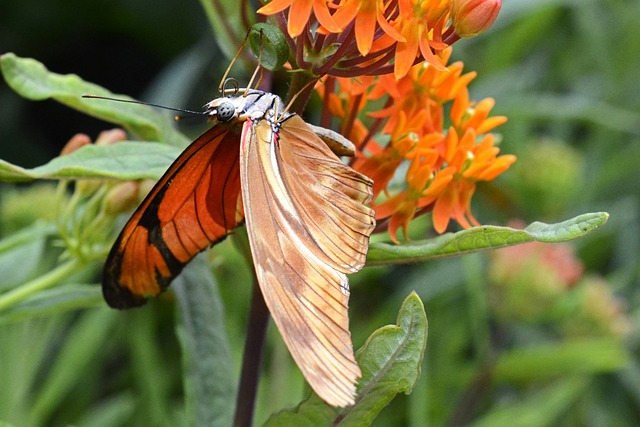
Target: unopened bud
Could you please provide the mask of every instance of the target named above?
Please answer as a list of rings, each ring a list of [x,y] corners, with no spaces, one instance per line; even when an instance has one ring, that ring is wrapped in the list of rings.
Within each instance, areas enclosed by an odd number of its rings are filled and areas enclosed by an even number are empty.
[[[115,215],[132,210],[138,203],[139,184],[134,181],[128,181],[117,185],[108,192],[104,200],[104,208],[106,213],[110,215]]]
[[[476,36],[486,31],[493,25],[496,20],[502,4],[502,0],[454,0],[451,13],[453,25],[456,33],[461,37],[468,38]]]
[[[89,197],[93,195],[104,183],[104,181],[95,179],[81,179],[76,181],[75,188],[75,192],[80,196],[85,197]]]
[[[98,146],[102,146],[111,145],[120,141],[126,140],[127,136],[124,130],[117,128],[105,131],[102,131],[98,136],[95,143]]]
[[[138,200],[138,204],[142,202],[144,199],[150,192],[156,184],[156,181],[148,179],[143,179],[138,182],[139,187],[138,196],[137,195]]]
[[[67,155],[75,151],[81,147],[91,143],[90,137],[85,134],[79,133],[73,136],[64,146],[61,151],[60,155],[63,156]]]

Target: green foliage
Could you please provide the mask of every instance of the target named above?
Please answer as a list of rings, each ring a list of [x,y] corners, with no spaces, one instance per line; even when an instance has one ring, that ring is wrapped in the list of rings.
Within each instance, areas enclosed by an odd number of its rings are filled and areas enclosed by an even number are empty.
[[[272,71],[280,70],[289,59],[289,46],[285,37],[277,27],[270,24],[260,23],[252,26],[249,36],[249,43],[253,53],[256,58],[260,58],[260,64],[265,68]]]
[[[503,426],[526,427],[532,427],[557,424],[562,423],[562,414],[570,409],[578,397],[586,392],[590,381],[580,377],[570,377],[539,391],[525,401],[508,404],[500,408],[471,424],[475,427],[499,427]]]
[[[121,142],[117,144],[103,146],[87,145],[65,156],[57,157],[44,165],[30,169],[26,169],[0,160],[0,178],[4,181],[28,181],[36,179],[79,179],[83,178],[133,180],[146,178],[151,179],[158,179],[181,151],[177,148],[164,144],[150,142],[143,144],[131,142]]]
[[[423,261],[438,257],[457,255],[479,251],[485,249],[495,249],[535,241],[549,243],[557,243],[575,239],[590,233],[607,222],[608,213],[591,213],[579,216],[561,223],[551,225],[538,222],[534,222],[523,230],[519,230],[507,227],[491,226],[480,226],[454,233],[448,233],[427,241],[415,241],[409,244],[397,245],[386,243],[371,243],[368,255],[368,265],[379,265]]]
[[[232,425],[234,406],[229,400],[229,396],[235,396],[237,390],[236,379],[233,373],[232,355],[228,338],[224,326],[224,315],[223,304],[219,295],[216,282],[202,254],[192,262],[193,266],[185,271],[175,284],[176,297],[180,308],[180,322],[177,327],[177,332],[183,352],[184,385],[188,425]]]
[[[421,363],[426,344],[427,334],[427,320],[423,305],[417,294],[412,293],[405,300],[398,315],[397,325],[389,325],[376,330],[356,353],[356,359],[362,370],[362,376],[358,384],[358,398],[354,406],[342,409],[334,408],[326,404],[315,394],[295,408],[283,411],[271,417],[265,425],[269,427],[290,426],[331,426],[339,424],[343,426],[368,426],[385,406],[400,392],[410,394],[420,376]]]
[[[50,98],[70,107],[123,127],[133,135],[143,140],[152,141],[162,141],[171,145],[184,146],[189,141],[174,129],[171,121],[166,120],[165,116],[150,106],[82,98],[85,94],[106,97],[114,97],[125,100],[133,100],[129,97],[116,95],[99,86],[84,81],[76,75],[62,75],[50,72],[40,63],[33,59],[17,57],[14,53],[6,53],[0,57],[0,69],[7,83],[12,89],[25,98],[38,101],[45,100]]]
[[[485,225],[424,240],[428,223],[417,221],[411,232],[416,239],[398,246],[376,240],[369,250],[368,268],[353,276],[350,313],[357,358],[363,372],[356,406],[344,409],[329,408],[316,396],[301,391],[303,381],[276,333],[270,334],[255,419],[268,425],[338,425],[419,426],[429,425],[524,426],[557,425],[637,425],[640,419],[640,349],[638,345],[640,182],[640,98],[637,93],[640,3],[630,0],[577,2],[512,0],[506,3],[494,29],[476,39],[457,42],[453,53],[480,74],[471,86],[473,98],[495,97],[495,114],[506,114],[510,121],[500,128],[503,152],[518,154],[518,162],[500,181],[479,187],[473,210],[482,223],[506,224],[512,217],[530,221],[529,227]],[[124,217],[107,217],[102,202],[119,180],[157,179],[189,140],[164,113],[147,106],[80,97],[85,94],[113,97],[112,93],[77,76],[48,71],[41,62],[9,53],[0,56],[0,68],[9,88],[31,101],[52,100],[126,129],[133,140],[106,146],[89,145],[34,168],[23,167],[33,156],[0,164],[0,229],[0,426],[230,425],[232,421],[250,288],[243,257],[226,241],[190,264],[170,292],[142,309],[129,312],[106,310],[98,286],[101,263]],[[7,24],[28,26],[21,32],[24,42],[7,46],[24,56],[35,56],[53,69],[73,70],[94,59],[74,50],[73,62],[62,65],[54,60],[75,41],[90,36],[85,27],[76,35],[77,22],[88,22],[111,39],[139,40],[157,55],[179,34],[191,33],[194,28],[156,24],[176,17],[150,17],[150,2],[119,2],[120,11],[99,16],[78,2],[46,9],[40,3],[7,5]],[[161,77],[145,76],[151,93],[196,86],[194,81],[207,81],[207,96],[213,96],[217,82],[252,23],[244,18],[240,1],[204,2],[193,16],[203,15],[226,57],[204,43],[169,63]],[[30,105],[2,86],[0,102],[8,107],[1,118],[3,149],[29,147],[49,131],[38,127],[41,117],[28,116]],[[558,256],[546,246],[536,255],[526,252],[503,257],[509,246],[530,242],[564,242],[581,237]],[[137,65],[110,51],[110,59],[126,78],[138,73]],[[59,186],[25,187],[33,180],[61,180]],[[429,316],[429,344],[425,350],[427,327],[425,309]],[[161,15],[163,2],[151,4]]]
[[[252,19],[242,12],[246,12],[243,7],[242,2],[230,1],[219,2],[215,1],[201,0],[200,3],[206,15],[219,47],[224,53],[227,59],[232,59],[236,53],[236,48],[242,41],[245,36],[245,31],[247,30],[246,19]]]

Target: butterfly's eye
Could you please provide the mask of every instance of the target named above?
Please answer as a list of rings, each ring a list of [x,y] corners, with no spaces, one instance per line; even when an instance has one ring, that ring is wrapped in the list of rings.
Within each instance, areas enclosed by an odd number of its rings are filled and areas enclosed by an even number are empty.
[[[222,102],[217,108],[217,117],[219,121],[224,122],[228,122],[232,120],[236,115],[235,108],[234,104],[230,102]]]

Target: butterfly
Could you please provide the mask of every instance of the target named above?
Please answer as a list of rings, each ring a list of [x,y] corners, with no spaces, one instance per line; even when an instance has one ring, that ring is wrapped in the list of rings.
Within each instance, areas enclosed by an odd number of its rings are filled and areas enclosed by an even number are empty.
[[[199,137],[179,156],[137,209],[118,237],[107,258],[103,275],[103,293],[108,305],[120,309],[138,306],[162,292],[196,254],[222,240],[245,221],[257,278],[267,306],[290,352],[309,384],[320,397],[333,406],[346,406],[354,403],[356,380],[362,375],[355,361],[347,311],[349,294],[347,274],[358,271],[364,264],[370,235],[375,227],[374,211],[367,205],[372,196],[372,180],[343,163],[326,142],[340,142],[340,136],[328,130],[311,126],[298,115],[284,111],[281,99],[274,94],[248,88],[243,94],[224,95],[205,105],[205,112],[216,124]]]

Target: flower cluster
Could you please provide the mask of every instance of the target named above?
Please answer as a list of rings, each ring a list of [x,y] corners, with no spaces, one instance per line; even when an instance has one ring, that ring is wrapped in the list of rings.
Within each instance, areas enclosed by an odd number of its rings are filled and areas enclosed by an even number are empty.
[[[358,151],[352,166],[374,180],[374,207],[379,224],[387,225],[392,240],[397,241],[396,232],[401,227],[406,235],[408,223],[418,214],[432,211],[434,227],[438,233],[444,232],[452,218],[465,228],[478,224],[470,211],[470,201],[478,181],[491,181],[508,168],[516,159],[511,155],[499,155],[494,136],[490,131],[506,121],[506,116],[488,116],[495,102],[489,98],[476,102],[469,100],[468,86],[476,73],[463,73],[463,65],[459,62],[446,66],[450,49],[440,54],[438,68],[427,62],[412,67],[405,77],[397,80],[391,75],[353,79],[328,77],[317,88],[323,98],[326,112],[323,125],[327,126],[331,116],[341,119],[341,132],[356,144]],[[404,188],[394,190],[392,179],[401,169],[404,174]],[[370,110],[364,118],[361,111]]]
[[[495,102],[489,98],[476,103],[469,99],[468,85],[476,73],[463,73],[463,63],[447,65],[453,43],[462,37],[470,37],[485,31],[494,23],[501,6],[501,0],[273,0],[258,10],[262,14],[275,16],[294,53],[293,69],[308,72],[293,74],[311,76],[302,84],[292,85],[292,89],[303,91],[310,81],[321,79],[316,88],[323,98],[323,126],[331,128],[331,118],[341,119],[341,133],[352,141],[358,149],[352,166],[374,180],[374,207],[379,230],[388,228],[392,240],[397,242],[397,230],[402,227],[406,239],[408,223],[419,214],[433,211],[433,224],[437,233],[444,233],[452,217],[464,228],[479,224],[470,212],[470,202],[478,181],[491,181],[515,162],[515,156],[499,155],[491,130],[506,121],[506,117],[488,117]],[[405,181],[402,188],[391,181],[401,170]]]
[[[393,72],[396,78],[405,77],[414,64],[426,61],[436,68],[443,69],[436,55],[461,37],[475,36],[489,28],[495,20],[501,5],[501,0],[273,0],[258,10],[262,15],[275,15],[281,27],[288,35],[290,44],[296,55],[297,68],[309,70],[318,77],[327,74],[338,76],[378,75]]]

